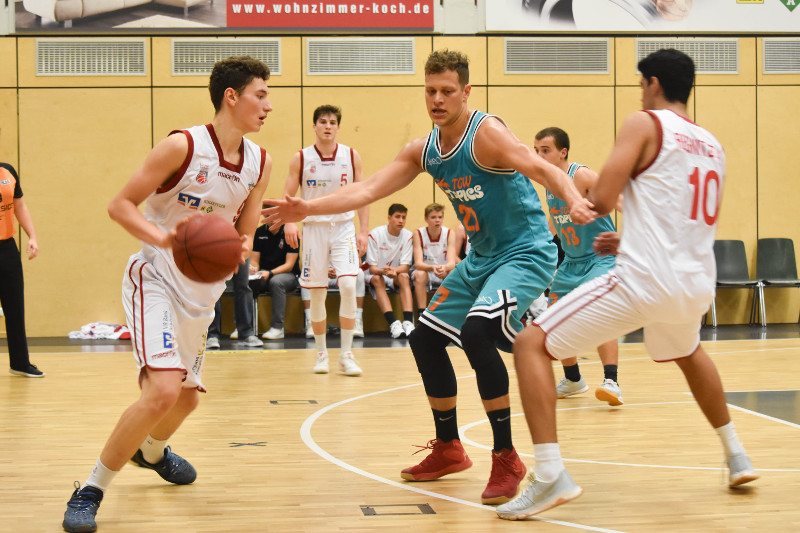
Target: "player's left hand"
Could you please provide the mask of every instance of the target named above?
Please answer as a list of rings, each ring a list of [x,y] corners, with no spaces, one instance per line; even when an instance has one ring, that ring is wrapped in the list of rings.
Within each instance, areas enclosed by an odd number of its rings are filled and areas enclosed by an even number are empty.
[[[360,257],[367,253],[367,249],[368,241],[368,237],[366,233],[359,233],[357,236],[357,248],[359,256]]]
[[[36,237],[32,238],[29,238],[26,250],[29,260],[33,259],[38,256],[39,249]]]
[[[620,242],[620,234],[617,232],[605,232],[598,234],[593,242],[593,250],[600,256],[613,255],[617,255],[618,249]]]
[[[283,199],[266,199],[262,201],[262,205],[267,204],[273,207],[267,207],[261,210],[261,215],[265,218],[261,221],[267,224],[272,229],[279,227],[283,224],[302,221],[308,215],[308,203],[299,197],[291,197],[285,194]]]
[[[580,225],[585,225],[591,223],[597,218],[598,214],[593,208],[594,206],[587,198],[579,198],[581,199],[570,206],[570,217],[573,222]]]

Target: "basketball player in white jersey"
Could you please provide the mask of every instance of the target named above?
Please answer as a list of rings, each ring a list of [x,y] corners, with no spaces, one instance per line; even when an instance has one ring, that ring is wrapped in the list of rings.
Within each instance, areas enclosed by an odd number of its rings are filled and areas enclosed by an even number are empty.
[[[417,229],[413,235],[414,270],[413,272],[414,290],[420,316],[427,306],[427,294],[437,289],[445,278],[455,267],[457,260],[457,254],[455,233],[442,224],[444,216],[444,206],[437,203],[431,203],[425,207],[424,212],[426,226]]]
[[[327,293],[329,264],[335,269],[340,293],[340,306],[339,313],[341,344],[339,370],[349,376],[359,376],[362,372],[352,352],[352,345],[356,315],[356,280],[360,266],[360,257],[366,252],[369,216],[368,205],[357,209],[360,231],[356,234],[354,222],[354,211],[331,215],[308,216],[303,223],[302,253],[300,286],[310,291],[310,315],[318,358],[312,370],[316,373],[329,373],[329,366],[326,339],[327,326],[325,301]],[[308,200],[327,195],[349,184],[363,180],[361,158],[357,151],[336,141],[341,121],[341,109],[332,105],[324,105],[315,109],[313,116],[316,143],[301,150],[292,157],[283,195],[295,196],[299,187],[303,199]],[[298,247],[298,230],[295,223],[285,224],[287,244]]]
[[[109,215],[142,243],[142,249],[130,258],[123,280],[123,299],[137,365],[141,396],[120,417],[86,483],[77,487],[68,503],[62,527],[69,532],[96,531],[95,515],[106,489],[127,461],[154,470],[165,480],[175,484],[191,484],[197,476],[193,467],[165,444],[198,403],[199,392],[206,391],[201,380],[207,329],[214,315],[214,305],[225,289],[225,282],[206,283],[194,282],[182,274],[173,261],[171,245],[177,230],[191,216],[221,216],[235,227],[241,237],[242,263],[249,256],[272,163],[264,150],[242,136],[259,131],[272,107],[268,99],[268,66],[246,55],[216,62],[210,75],[209,92],[216,111],[212,123],[174,132],[156,145],[139,168],[108,206]],[[201,210],[208,212],[212,207],[213,214],[196,214]],[[143,214],[137,207],[145,202]]]
[[[700,324],[714,296],[716,275],[713,245],[725,171],[725,153],[715,136],[689,120],[686,104],[694,82],[694,62],[686,55],[674,49],[661,49],[640,61],[643,111],[629,115],[619,132],[614,149],[588,197],[601,217],[614,209],[620,193],[624,191],[625,219],[623,233],[607,232],[597,236],[594,248],[601,254],[617,254],[616,265],[610,272],[584,284],[557,301],[517,338],[514,350],[521,399],[534,444],[535,470],[521,495],[496,509],[499,517],[514,520],[531,516],[578,497],[583,492],[565,470],[557,442],[555,415],[556,394],[551,360],[567,358],[642,327],[646,348],[656,362],[674,361],[684,374],[696,402],[722,441],[729,470],[730,488],[759,478],[733,428],[718,370],[700,344]]]

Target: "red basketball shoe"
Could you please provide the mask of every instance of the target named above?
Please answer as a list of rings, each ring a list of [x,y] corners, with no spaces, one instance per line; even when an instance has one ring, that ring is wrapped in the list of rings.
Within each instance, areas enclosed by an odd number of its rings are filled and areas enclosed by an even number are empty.
[[[472,466],[472,462],[467,455],[459,439],[454,439],[448,442],[444,442],[434,438],[425,446],[418,446],[422,449],[414,453],[429,449],[433,450],[421,463],[401,471],[401,478],[412,481],[427,481],[437,479],[445,475],[462,471]]]
[[[519,485],[527,474],[527,469],[514,449],[503,449],[499,453],[492,451],[492,468],[489,481],[481,497],[483,504],[500,504],[508,502],[516,496]]]

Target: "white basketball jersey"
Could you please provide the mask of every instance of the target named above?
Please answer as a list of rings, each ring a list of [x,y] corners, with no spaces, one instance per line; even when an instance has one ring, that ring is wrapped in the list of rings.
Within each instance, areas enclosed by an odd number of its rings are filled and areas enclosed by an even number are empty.
[[[725,172],[725,154],[719,141],[708,131],[668,110],[647,111],[655,120],[660,133],[661,146],[655,159],[645,170],[628,181],[624,190],[624,226],[616,264],[616,271],[622,279],[640,289],[644,297],[655,292],[666,292],[679,298],[682,293],[686,300],[709,301],[715,290],[716,272],[713,246]]]
[[[306,201],[327,195],[353,182],[354,174],[354,157],[352,148],[342,144],[337,144],[335,154],[329,158],[322,156],[315,145],[308,146],[300,151],[301,161],[301,172],[300,181],[302,198]],[[354,219],[354,211],[349,211],[344,213],[327,215],[318,215],[306,217],[303,223],[324,223],[348,221]]]
[[[419,228],[417,231],[420,237],[421,241],[423,257],[423,262],[429,265],[445,265],[447,262],[447,243],[450,230],[446,227],[442,226],[440,236],[436,241],[432,241],[426,227]]]
[[[391,235],[388,231],[388,226],[384,225],[376,228],[371,231],[369,235],[366,261],[369,265],[381,267],[387,266],[396,267],[404,264],[409,265],[413,265],[413,235],[408,229],[402,229],[398,236]]]
[[[225,161],[213,127],[209,124],[172,133],[186,135],[189,145],[187,158],[171,180],[162,186],[145,201],[144,216],[162,230],[169,231],[182,219],[199,211],[207,214],[203,216],[220,216],[234,224],[250,192],[260,180],[265,162],[265,150],[252,142],[243,138],[240,150],[241,157],[238,166]],[[182,298],[201,305],[213,304],[224,289],[224,281],[211,284],[192,281],[180,272],[174,262],[171,250],[144,243],[140,255],[147,261],[154,265],[163,278],[177,291]]]

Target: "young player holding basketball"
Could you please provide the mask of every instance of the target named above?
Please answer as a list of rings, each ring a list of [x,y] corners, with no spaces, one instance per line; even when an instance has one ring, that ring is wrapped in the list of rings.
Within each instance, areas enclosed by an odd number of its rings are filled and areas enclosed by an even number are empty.
[[[549,306],[583,283],[606,273],[614,267],[614,255],[598,256],[591,247],[595,238],[599,233],[616,231],[613,221],[609,214],[587,225],[577,225],[572,222],[566,204],[548,191],[546,195],[552,233],[559,236],[565,257],[559,266],[549,292]],[[568,161],[570,145],[569,137],[565,131],[555,126],[540,131],[535,135],[534,149],[541,157],[565,171],[573,180],[578,190],[585,196],[598,179],[597,174],[586,166]],[[623,398],[618,382],[618,343],[615,338],[598,346],[597,350],[604,368],[604,379],[594,393],[597,398],[612,405],[623,405]],[[563,398],[587,391],[589,387],[581,375],[576,356],[561,360],[566,376],[557,384],[557,397]]]
[[[625,224],[621,240],[618,233],[603,233],[597,237],[594,248],[602,254],[617,254],[615,270],[578,287],[537,318],[537,323],[519,335],[514,351],[522,403],[534,443],[535,471],[521,495],[496,510],[501,519],[521,519],[577,498],[583,492],[565,470],[557,441],[552,358],[563,359],[643,326],[646,346],[655,362],[675,361],[684,374],[697,403],[719,435],[726,453],[731,488],[758,478],[731,422],[719,374],[700,344],[699,325],[714,296],[716,274],[713,245],[725,171],[725,155],[716,137],[688,119],[686,104],[694,82],[694,61],[680,51],[661,49],[640,61],[643,111],[630,115],[621,128],[614,149],[588,197],[600,214],[610,213],[624,189]]]
[[[95,515],[107,487],[127,461],[156,471],[164,480],[177,484],[193,483],[197,473],[187,461],[171,451],[166,442],[198,404],[198,391],[205,391],[201,380],[207,328],[213,317],[213,306],[225,288],[225,282],[196,283],[179,272],[171,256],[171,242],[179,226],[206,204],[214,206],[214,214],[229,219],[241,236],[242,261],[251,253],[253,235],[258,223],[260,203],[269,178],[271,160],[264,150],[242,136],[260,130],[271,108],[268,98],[269,69],[265,64],[246,55],[219,61],[214,65],[209,82],[210,97],[217,113],[210,124],[174,132],[155,146],[143,163],[108,206],[109,215],[143,243],[142,250],[131,257],[123,279],[123,301],[139,373],[141,397],[122,414],[87,481],[76,489],[67,505],[63,525],[66,532],[96,531]],[[136,207],[145,201],[144,214]]]
[[[459,52],[445,50],[432,52],[425,66],[425,99],[429,115],[435,125],[433,132],[404,146],[394,161],[368,179],[320,199],[308,200],[287,197],[282,201],[269,200],[278,207],[264,210],[269,224],[300,220],[307,216],[347,211],[388,196],[411,183],[421,173],[427,171],[450,199],[470,238],[471,252],[446,278],[410,336],[410,345],[423,381],[434,418],[436,437],[429,445],[433,452],[419,464],[402,470],[401,477],[414,481],[430,480],[469,468],[472,464],[459,440],[456,412],[457,382],[446,348],[451,341],[463,348],[477,376],[478,388],[494,434],[491,476],[481,500],[486,503],[501,503],[513,497],[526,471],[512,444],[507,370],[496,347],[497,343],[510,344],[522,326],[520,318],[533,300],[551,283],[556,261],[556,246],[552,243],[544,212],[528,175],[568,202],[574,222],[590,222],[595,215],[566,174],[539,157],[507,128],[499,118],[468,109],[470,91],[468,59]]]
[[[318,356],[313,371],[317,373],[329,373],[329,366],[326,339],[326,301],[329,264],[335,269],[340,296],[339,312],[341,343],[339,370],[349,376],[359,376],[362,372],[352,352],[352,345],[357,308],[356,283],[362,255],[366,253],[369,216],[368,206],[364,205],[357,208],[360,230],[356,235],[353,210],[337,214],[327,214],[308,217],[304,220],[300,286],[310,291],[310,316]],[[299,187],[303,199],[308,200],[324,196],[345,186],[362,180],[361,158],[357,151],[336,141],[341,122],[341,109],[335,106],[324,105],[316,108],[313,115],[315,143],[299,151],[291,159],[284,194],[294,197]],[[298,248],[298,230],[296,224],[288,223],[285,227],[286,242],[294,248]]]

